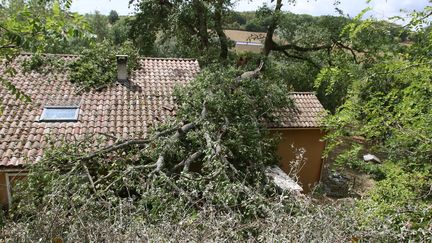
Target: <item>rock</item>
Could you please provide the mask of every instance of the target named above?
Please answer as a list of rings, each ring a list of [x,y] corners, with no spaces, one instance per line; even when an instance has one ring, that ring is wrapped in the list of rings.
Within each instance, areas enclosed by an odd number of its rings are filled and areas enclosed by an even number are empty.
[[[349,192],[348,178],[337,173],[331,173],[325,180],[325,191],[327,195],[327,196],[339,198],[347,197]]]
[[[363,155],[363,160],[367,162],[370,162],[381,163],[380,159],[376,156],[371,154],[365,154],[367,155]]]
[[[272,166],[274,167],[267,167],[266,170],[266,175],[272,180],[274,184],[280,188],[280,189],[292,192],[298,194],[302,192],[303,191],[302,187],[298,184],[282,170],[277,166]]]

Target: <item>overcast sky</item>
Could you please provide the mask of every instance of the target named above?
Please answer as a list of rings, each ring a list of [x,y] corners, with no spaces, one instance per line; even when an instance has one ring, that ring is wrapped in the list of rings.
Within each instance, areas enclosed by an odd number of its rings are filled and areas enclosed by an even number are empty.
[[[386,18],[400,14],[400,9],[409,10],[421,10],[428,4],[429,0],[373,0],[370,4],[366,4],[366,0],[340,0],[341,4],[337,6],[344,11],[344,13],[353,16],[357,15],[360,11],[368,6],[373,8],[372,14],[376,17],[381,19]],[[128,8],[128,4],[129,0],[73,0],[72,11],[76,11],[82,13],[89,13],[97,10],[104,14],[108,14],[110,10],[114,9],[121,15],[131,14],[134,12],[133,8]],[[285,4],[283,9],[296,13],[302,13],[314,15],[336,15],[335,7],[333,4],[335,0],[297,0],[297,4],[293,5]],[[252,1],[244,0],[239,0],[236,5],[235,9],[239,11],[252,11],[266,3],[269,5],[273,4],[268,0],[256,0]]]

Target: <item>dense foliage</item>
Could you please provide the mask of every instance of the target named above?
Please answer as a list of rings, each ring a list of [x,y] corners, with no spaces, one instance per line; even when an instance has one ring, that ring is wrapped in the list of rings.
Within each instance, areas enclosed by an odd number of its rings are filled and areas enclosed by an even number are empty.
[[[430,42],[430,36],[422,33],[424,29],[417,32],[419,40],[413,45],[392,44],[380,36],[367,51],[371,60],[365,65],[340,65],[335,68],[322,69],[318,80],[331,80],[335,83],[343,83],[347,90],[345,102],[339,107],[334,115],[327,118],[329,151],[339,148],[339,154],[334,158],[337,166],[342,169],[348,167],[364,170],[374,175],[378,182],[365,200],[360,202],[360,210],[366,211],[368,215],[363,221],[367,223],[370,219],[379,218],[386,219],[390,214],[395,217],[388,223],[394,228],[420,235],[431,232],[432,210],[430,206],[432,185],[432,157],[431,136],[432,114],[429,108],[432,96],[431,75],[431,64],[429,60],[429,54],[421,52],[425,44]],[[366,21],[352,23],[345,28],[354,44],[361,40],[363,32],[369,30],[372,23]],[[366,164],[359,158],[367,153],[377,155],[384,163],[377,165]],[[423,17],[425,13],[415,14],[409,25],[411,27],[429,23]],[[426,7],[425,12],[431,11]]]
[[[274,6],[264,6],[254,13],[234,13],[231,1],[144,1],[135,1],[138,13],[131,17],[118,16],[114,11],[108,17],[96,12],[84,17],[66,12],[71,1],[6,1],[0,19],[0,56],[10,63],[20,51],[35,52],[34,59],[26,64],[29,70],[43,72],[52,68],[67,68],[71,81],[86,90],[102,88],[115,80],[115,54],[129,54],[130,72],[137,64],[137,53],[160,56],[197,57],[204,66],[202,73],[190,84],[175,91],[179,109],[175,118],[155,128],[144,138],[125,141],[117,140],[114,147],[106,145],[111,136],[95,135],[72,143],[55,141],[40,163],[31,166],[28,178],[19,185],[21,189],[12,208],[3,219],[7,221],[2,233],[5,238],[21,241],[64,239],[71,241],[124,241],[128,240],[181,241],[213,240],[218,241],[328,241],[432,241],[432,113],[430,107],[432,96],[430,49],[432,41],[430,26],[431,6],[413,13],[405,26],[365,17],[367,9],[354,18],[346,16],[324,16],[316,17],[282,12],[282,0],[276,0]],[[324,121],[327,132],[328,170],[343,173],[348,169],[369,174],[375,182],[373,187],[360,197],[334,201],[317,191],[312,195],[298,196],[288,195],[273,186],[264,175],[266,166],[278,163],[274,151],[277,138],[270,138],[262,121],[273,118],[270,111],[291,105],[285,93],[292,91],[315,91],[323,104],[332,113]],[[221,31],[223,27],[267,32],[262,54],[236,53],[229,50],[230,43]],[[81,54],[80,58],[68,66],[46,57],[42,52]],[[26,97],[4,78],[15,73],[10,67],[1,73],[0,82],[19,97]],[[264,68],[243,79],[241,74],[257,67],[255,60],[265,60]],[[382,163],[365,163],[361,156],[368,153],[376,155]]]
[[[139,60],[138,57],[138,51],[131,45],[133,44],[127,42],[120,46],[115,48],[114,49],[109,42],[95,43],[91,48],[82,51],[79,58],[68,65],[69,76],[69,80],[73,83],[77,84],[77,86],[84,90],[97,89],[101,89],[110,85],[117,81],[117,66],[116,55],[128,55],[128,72],[131,73],[138,65]]]
[[[241,221],[265,216],[269,213],[269,199],[265,195],[276,196],[268,183],[264,174],[264,167],[276,163],[273,143],[263,126],[262,119],[271,117],[270,111],[287,105],[286,88],[283,83],[266,79],[236,79],[237,70],[217,67],[202,72],[196,80],[176,93],[181,107],[175,120],[160,127],[144,138],[131,143],[116,142],[120,148],[114,150],[109,146],[101,153],[93,153],[91,144],[105,144],[103,139],[94,137],[56,147],[46,153],[45,159],[33,167],[23,185],[21,197],[17,199],[14,214],[18,222],[25,222],[37,218],[40,223],[30,230],[31,234],[46,234],[45,239],[55,237],[58,232],[64,232],[80,220],[86,222],[90,219],[103,221],[114,220],[107,212],[115,208],[122,208],[123,203],[129,205],[129,213],[141,218],[136,222],[160,222],[168,219],[179,223],[184,216],[197,214],[205,208],[228,214],[235,212],[234,217]],[[46,232],[41,229],[49,226],[54,218],[66,219],[72,216],[72,220],[58,221],[50,227],[52,231]],[[61,237],[69,237],[62,233]]]

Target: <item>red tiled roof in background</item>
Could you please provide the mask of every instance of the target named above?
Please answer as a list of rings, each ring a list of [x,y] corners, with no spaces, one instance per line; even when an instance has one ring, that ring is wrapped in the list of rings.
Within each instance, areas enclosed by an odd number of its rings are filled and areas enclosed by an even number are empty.
[[[290,92],[289,95],[293,102],[293,106],[285,110],[274,113],[274,118],[272,122],[267,125],[271,128],[317,128],[321,127],[321,120],[325,114],[325,110],[321,103],[313,92]]]
[[[40,159],[47,142],[47,135],[53,135],[57,138],[73,139],[73,138],[91,134],[102,133],[112,134],[123,139],[145,136],[149,128],[175,114],[175,104],[172,94],[174,86],[178,84],[184,85],[195,77],[200,70],[197,60],[187,59],[142,58],[140,62],[139,68],[133,72],[130,78],[133,88],[128,88],[118,83],[101,91],[94,91],[77,95],[78,88],[68,81],[65,72],[47,76],[34,72],[27,74],[18,73],[11,81],[14,85],[31,97],[32,103],[25,103],[18,100],[0,84],[0,98],[4,110],[0,118],[0,166],[14,166],[35,162]],[[44,106],[54,104],[80,104],[80,110],[77,122],[38,122]],[[60,57],[66,61],[73,61],[78,56],[63,55]],[[20,63],[30,55],[21,55],[15,63]],[[20,65],[14,65],[20,70]]]
[[[64,139],[68,140],[99,133],[110,134],[122,139],[144,137],[149,128],[165,120],[169,117],[175,115],[175,104],[172,94],[175,84],[184,85],[195,77],[200,70],[198,62],[193,59],[142,58],[138,69],[134,71],[130,78],[132,88],[117,84],[99,91],[77,94],[78,89],[69,81],[66,73],[58,73],[46,76],[35,72],[24,74],[20,72],[11,80],[15,86],[31,97],[32,103],[24,103],[18,100],[0,84],[0,98],[5,111],[0,117],[0,166],[16,166],[35,162],[40,159],[47,144],[47,138],[54,135],[56,139]],[[320,127],[319,120],[324,110],[316,97],[313,93],[299,93],[295,92],[290,94],[295,107],[276,113],[276,119],[270,124],[270,128],[287,128],[292,127],[307,128]],[[39,122],[44,105],[80,105],[80,110],[77,122]],[[63,55],[60,57],[66,61],[72,61],[79,56]],[[20,63],[30,55],[21,55],[16,62]],[[16,65],[17,70],[21,70],[20,65]]]

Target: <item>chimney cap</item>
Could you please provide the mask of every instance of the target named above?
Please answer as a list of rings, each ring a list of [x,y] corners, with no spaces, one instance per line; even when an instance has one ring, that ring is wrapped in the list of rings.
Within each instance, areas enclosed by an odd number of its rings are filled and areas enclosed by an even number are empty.
[[[120,62],[123,63],[127,61],[128,57],[128,55],[116,55],[116,59],[119,64]]]

